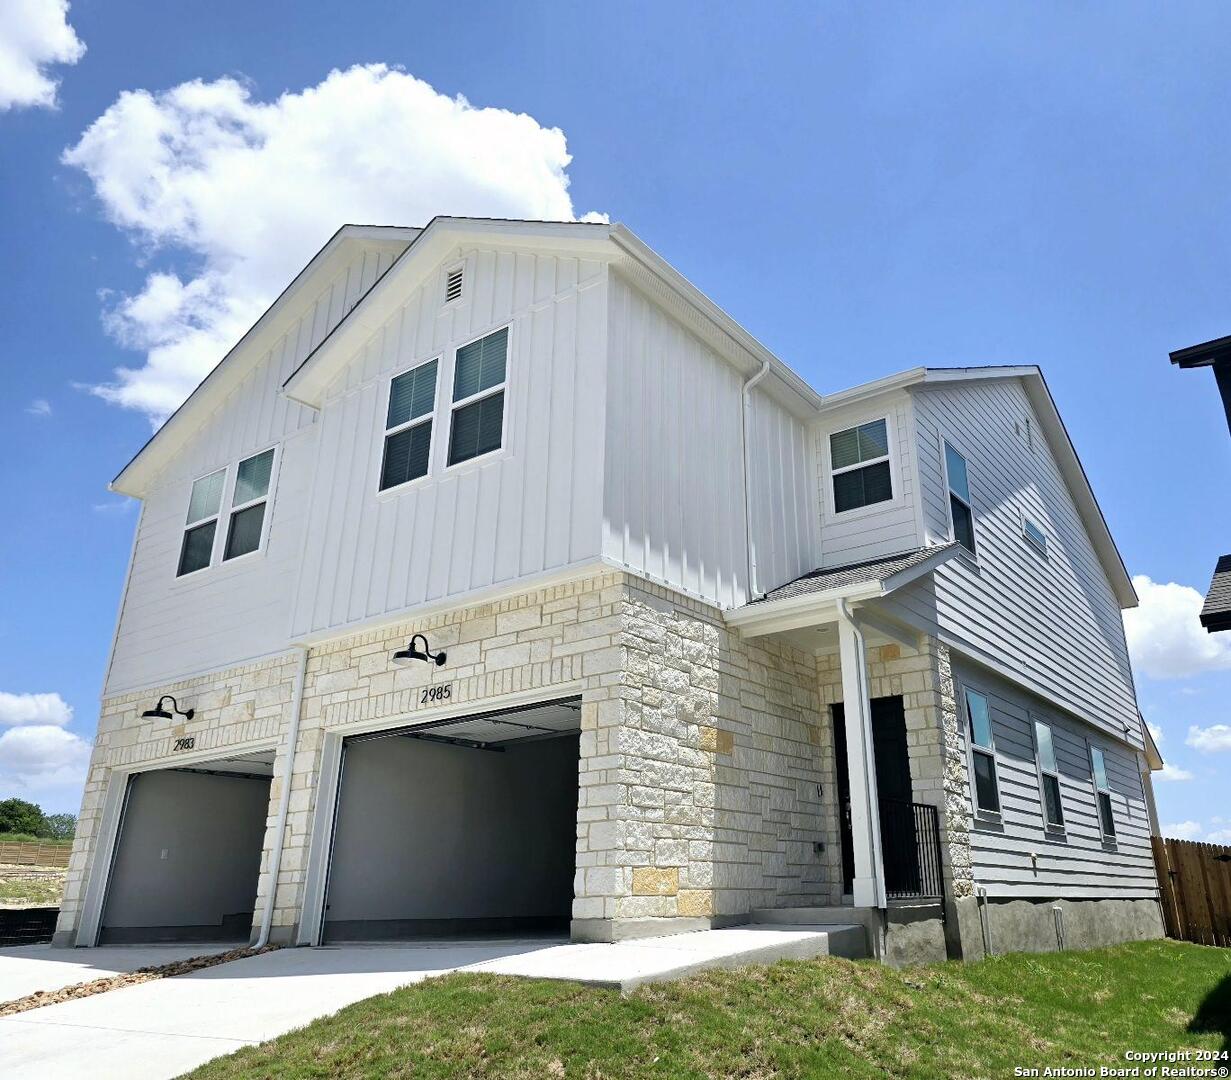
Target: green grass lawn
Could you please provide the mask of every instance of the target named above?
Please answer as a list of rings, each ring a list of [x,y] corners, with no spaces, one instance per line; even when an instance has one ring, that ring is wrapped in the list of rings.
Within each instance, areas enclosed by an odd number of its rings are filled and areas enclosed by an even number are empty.
[[[49,838],[41,838],[27,833],[0,833],[0,843],[30,843],[57,846],[71,847],[73,839],[58,840]]]
[[[360,1002],[294,1033],[212,1062],[191,1075],[199,1079],[229,1077],[748,1077],[1011,1077],[1015,1067],[1127,1065],[1125,1051],[1231,1050],[1231,951],[1160,940],[1095,951],[1040,955],[1014,954],[971,965],[949,964],[895,971],[874,963],[826,959],[715,973],[641,989],[628,996],[573,984],[480,975],[453,975]]]
[[[3,870],[0,870],[0,906],[43,907],[57,906],[61,903],[64,887],[64,875],[50,876],[39,879],[13,879],[5,876]]]

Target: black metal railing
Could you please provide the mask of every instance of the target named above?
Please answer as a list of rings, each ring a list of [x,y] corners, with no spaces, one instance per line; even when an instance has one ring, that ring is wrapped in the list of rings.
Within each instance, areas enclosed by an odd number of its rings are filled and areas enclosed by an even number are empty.
[[[882,855],[887,894],[890,899],[940,899],[943,895],[943,881],[938,813],[935,806],[892,799],[880,799],[880,812]]]

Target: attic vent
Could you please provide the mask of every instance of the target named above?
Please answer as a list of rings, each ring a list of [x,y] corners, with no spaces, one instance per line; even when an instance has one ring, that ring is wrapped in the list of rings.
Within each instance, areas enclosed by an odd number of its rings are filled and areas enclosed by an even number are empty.
[[[458,267],[448,272],[446,277],[444,302],[448,304],[461,298],[463,286],[463,267]]]

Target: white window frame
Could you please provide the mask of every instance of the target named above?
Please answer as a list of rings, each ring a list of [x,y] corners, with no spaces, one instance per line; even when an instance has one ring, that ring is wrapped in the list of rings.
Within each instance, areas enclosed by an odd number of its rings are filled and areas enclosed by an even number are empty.
[[[823,450],[826,473],[825,504],[828,513],[833,519],[849,520],[855,517],[880,512],[901,503],[901,486],[897,463],[896,442],[894,424],[895,412],[886,414],[872,414],[827,430],[823,434]],[[885,500],[841,511],[837,510],[833,481],[835,476],[881,463],[887,460],[890,470],[891,498]],[[831,437],[878,421],[883,421],[886,427],[887,453],[879,457],[836,469],[833,465]]]
[[[479,463],[484,463],[508,451],[509,439],[509,410],[510,400],[509,387],[512,380],[514,347],[514,331],[512,323],[501,323],[476,335],[472,335],[453,348],[448,383],[447,434],[441,445],[445,474],[473,467]],[[501,445],[480,455],[450,464],[448,458],[452,439],[454,416],[458,410],[483,400],[502,391],[504,392],[502,408]],[[505,373],[503,381],[458,401],[452,400],[457,368],[457,354],[462,349],[497,333],[502,329],[507,330]]]
[[[1049,558],[1049,539],[1046,532],[1036,520],[1028,515],[1024,511],[1020,512],[1021,522],[1021,532],[1022,536],[1029,546],[1039,555],[1045,559]],[[1042,537],[1041,544],[1030,532],[1027,526],[1032,526]]]
[[[226,520],[225,534],[221,541],[222,547],[217,553],[219,566],[233,566],[264,554],[273,514],[273,504],[281,457],[280,446],[275,444],[245,454],[228,467],[228,475],[225,490],[223,515]],[[252,499],[239,506],[231,506],[235,487],[238,481],[239,467],[243,462],[261,455],[271,450],[273,454],[268,488],[264,496]],[[252,551],[230,558],[226,558],[226,544],[229,537],[233,515],[262,503],[266,504],[258,546]]]
[[[464,259],[443,267],[441,279],[441,308],[455,308],[461,305],[467,296],[467,284],[466,261]],[[448,297],[448,283],[451,276],[458,271],[461,275],[461,288],[458,296],[451,301]]]
[[[219,507],[216,513],[202,518],[194,522],[187,522],[187,509],[185,513],[185,521],[180,530],[180,543],[176,549],[175,564],[175,581],[183,581],[196,576],[214,567],[218,562],[220,524],[224,516],[228,493],[229,473],[230,465],[224,465],[218,468],[213,468],[202,474],[193,478],[189,485],[189,511],[191,507],[192,493],[197,482],[213,476],[220,472],[224,474],[222,488],[219,498]],[[216,523],[210,551],[210,558],[206,565],[184,573],[178,572],[183,558],[184,541],[188,533],[207,525],[211,520]]]
[[[957,538],[950,497],[954,497],[969,509],[971,520],[971,530],[975,549],[972,551],[963,544],[959,544],[961,552],[970,559],[977,561],[981,546],[976,525],[976,516],[973,506],[973,486],[970,474],[970,466],[971,456],[964,448],[961,443],[946,433],[941,433],[939,446],[945,494],[945,507],[949,525],[949,539],[957,543]],[[964,499],[951,489],[946,449],[946,445],[954,450],[963,460],[966,466],[967,478],[967,485],[970,490],[970,500]]]
[[[965,714],[968,767],[972,806],[977,819],[995,822],[1002,821],[1003,799],[996,755],[994,725],[990,695],[975,687],[963,685],[961,701]],[[974,765],[974,754],[982,754],[990,760],[995,784],[997,806],[995,810],[980,807],[978,796],[977,777]],[[990,746],[985,747],[975,744],[973,719],[968,694],[977,694],[987,704]]]
[[[387,422],[393,381],[436,360],[437,373],[432,407],[430,411],[393,428],[386,427],[377,441],[375,468],[375,484],[378,498],[404,492],[414,486],[428,482],[434,476],[433,457],[437,442],[438,415],[440,411],[444,354],[436,354],[417,361],[392,373],[385,381],[381,415]],[[387,441],[390,437],[412,427],[421,425],[429,420],[434,425],[429,439],[427,472],[423,475],[386,488],[380,487]]]
[[[1033,714],[1027,714],[1031,725],[1031,734],[1034,750],[1038,780],[1041,813],[1045,832],[1054,835],[1064,835],[1066,830],[1059,760],[1056,750],[1055,725]],[[1061,819],[1058,823],[1050,821],[1048,816],[1047,801],[1044,778],[1049,777],[1055,779]],[[1038,737],[1038,726],[1046,727],[1050,735],[1055,769],[1045,769],[1041,757],[1041,747]]]
[[[1117,845],[1117,837],[1113,797],[1114,792],[1108,776],[1106,788],[1100,788],[1095,767],[1094,756],[1096,750],[1103,761],[1103,771],[1106,776],[1106,752],[1087,738],[1088,759],[1091,773],[1091,783],[1095,798],[1095,813],[1103,844],[1107,846]],[[1109,833],[1105,832],[1101,808],[1102,795],[1107,795],[1108,809],[1112,824],[1113,832]]]

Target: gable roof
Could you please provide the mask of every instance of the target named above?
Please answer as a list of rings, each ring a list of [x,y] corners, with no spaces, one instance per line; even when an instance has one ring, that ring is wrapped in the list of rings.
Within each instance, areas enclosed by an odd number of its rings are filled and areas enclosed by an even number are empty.
[[[1132,582],[1075,448],[1040,369],[1037,365],[939,368],[918,367],[835,394],[825,396],[822,412],[867,400],[892,391],[970,381],[1009,379],[1019,379],[1026,392],[1097,555],[1122,609],[1137,606],[1138,600]]]
[[[1202,624],[1208,632],[1231,631],[1231,554],[1220,556],[1199,617]]]
[[[404,249],[422,231],[418,228],[346,224],[339,228],[288,285],[256,322],[222,358],[189,396],[153,434],[109,485],[110,490],[139,498],[165,461],[197,431],[202,420],[249,374],[253,367],[276,342],[288,324],[297,317],[297,304],[303,293],[323,285],[360,246],[378,244]]]

